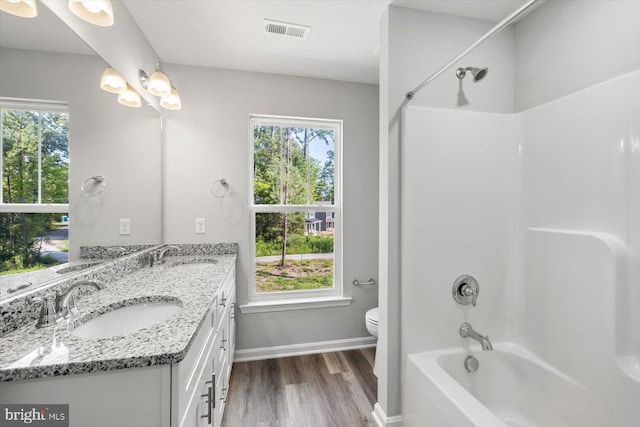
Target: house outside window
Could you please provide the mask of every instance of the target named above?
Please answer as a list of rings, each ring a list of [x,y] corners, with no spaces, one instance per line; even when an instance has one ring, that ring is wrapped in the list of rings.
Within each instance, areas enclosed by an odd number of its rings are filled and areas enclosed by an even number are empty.
[[[261,301],[338,296],[342,296],[342,247],[340,173],[342,121],[268,116],[250,116],[251,187],[250,196],[251,250],[250,301]]]

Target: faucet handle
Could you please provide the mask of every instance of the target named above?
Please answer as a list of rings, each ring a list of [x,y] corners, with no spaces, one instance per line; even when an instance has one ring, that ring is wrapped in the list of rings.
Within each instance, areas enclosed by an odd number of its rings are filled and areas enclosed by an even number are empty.
[[[476,279],[469,275],[462,275],[455,280],[453,285],[452,292],[454,300],[461,305],[467,305],[471,303],[474,307],[476,306],[479,293],[479,286]]]
[[[479,293],[479,288],[475,287],[475,288],[466,283],[464,284],[463,284],[460,291],[463,295],[468,297],[472,297],[472,304],[475,308],[477,302],[477,298]]]
[[[38,298],[34,299],[34,302],[41,303],[40,311],[36,327],[39,328],[50,325],[55,323],[57,319],[57,302],[58,294],[52,293],[43,298]]]

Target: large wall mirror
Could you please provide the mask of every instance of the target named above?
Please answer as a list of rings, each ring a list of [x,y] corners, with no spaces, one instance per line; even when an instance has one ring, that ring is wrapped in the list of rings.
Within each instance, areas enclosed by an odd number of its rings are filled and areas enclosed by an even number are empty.
[[[23,293],[15,287],[29,285],[29,291],[61,276],[24,271],[21,280],[6,271],[18,268],[25,257],[38,257],[38,248],[33,248],[34,242],[46,251],[63,251],[70,262],[78,262],[82,246],[151,245],[161,243],[161,140],[161,115],[144,102],[140,108],[125,107],[117,102],[117,95],[100,90],[100,78],[108,64],[42,3],[38,2],[38,15],[33,18],[21,18],[0,11],[0,96],[3,110],[2,147],[2,189],[0,246],[0,301]],[[42,206],[67,202],[68,208]],[[128,220],[129,230],[121,230],[121,220]],[[68,150],[63,144],[68,134]]]

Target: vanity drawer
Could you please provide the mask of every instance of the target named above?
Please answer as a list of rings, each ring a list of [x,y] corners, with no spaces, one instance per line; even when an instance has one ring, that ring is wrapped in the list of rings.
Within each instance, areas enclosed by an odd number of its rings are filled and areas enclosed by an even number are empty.
[[[191,398],[191,401],[187,411],[185,413],[180,427],[192,427],[194,423],[189,422],[193,419],[195,413],[195,426],[202,427],[207,427],[213,425],[213,418],[215,415],[215,409],[213,406],[215,402],[215,393],[216,381],[211,372],[211,364],[205,363],[200,371],[196,389]],[[211,353],[215,351],[212,344],[208,350],[207,360],[211,359]],[[190,409],[195,406],[195,410]]]
[[[228,366],[228,362],[225,355],[222,360],[222,364],[220,366],[220,371],[216,375],[216,399],[215,418],[214,427],[219,427],[221,423],[224,411],[226,404],[227,395],[229,387],[229,382],[227,376]]]
[[[179,363],[172,366],[172,375],[173,379],[172,396],[175,425],[184,426],[191,425],[185,420],[191,420],[194,409],[200,400],[199,390],[203,376],[210,376],[210,362],[215,352],[216,331],[208,325],[210,323],[205,321],[201,327],[184,359]],[[207,315],[211,316],[211,309]]]

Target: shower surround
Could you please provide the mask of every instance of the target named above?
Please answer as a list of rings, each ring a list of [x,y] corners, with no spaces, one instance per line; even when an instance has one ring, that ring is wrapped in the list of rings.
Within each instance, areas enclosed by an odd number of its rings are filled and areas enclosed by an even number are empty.
[[[605,412],[608,426],[631,426],[640,396],[640,96],[640,71],[635,71],[514,115],[409,106],[405,113],[405,135],[401,153],[402,331],[404,371],[403,408],[404,426],[429,426],[428,415],[437,413],[445,400],[452,411],[436,425],[483,426],[495,415],[505,426],[548,426],[597,425]],[[460,274],[472,274],[481,285],[477,307],[457,305],[451,296],[451,284]],[[495,352],[481,352],[480,346],[457,335],[462,322],[469,322],[497,343]],[[552,405],[583,405],[570,398],[583,394],[598,405],[593,415],[580,418],[580,413],[552,412]],[[491,393],[493,374],[515,380],[518,393]],[[467,374],[462,363],[469,353],[480,358],[479,372]],[[576,393],[553,397],[553,383],[573,389]],[[505,353],[504,348],[521,349],[518,358]]]

